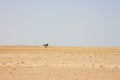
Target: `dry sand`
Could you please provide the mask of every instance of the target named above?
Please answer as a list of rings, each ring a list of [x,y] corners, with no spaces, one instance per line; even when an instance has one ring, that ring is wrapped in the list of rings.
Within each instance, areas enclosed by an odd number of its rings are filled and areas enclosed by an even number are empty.
[[[1,46],[0,49],[0,80],[120,80],[120,48],[118,47],[48,47],[48,48],[33,46],[30,47],[26,46]]]

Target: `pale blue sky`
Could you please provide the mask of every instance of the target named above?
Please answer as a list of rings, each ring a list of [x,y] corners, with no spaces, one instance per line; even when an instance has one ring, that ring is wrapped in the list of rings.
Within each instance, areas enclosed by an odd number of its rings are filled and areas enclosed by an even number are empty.
[[[48,43],[54,46],[120,46],[120,0],[0,0],[0,45],[41,45],[44,43]]]

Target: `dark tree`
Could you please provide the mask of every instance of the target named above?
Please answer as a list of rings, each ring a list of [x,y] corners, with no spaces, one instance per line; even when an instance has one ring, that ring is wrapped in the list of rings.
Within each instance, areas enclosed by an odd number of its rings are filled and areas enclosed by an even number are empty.
[[[44,44],[42,45],[46,47],[44,48],[46,48],[50,45],[48,44]]]

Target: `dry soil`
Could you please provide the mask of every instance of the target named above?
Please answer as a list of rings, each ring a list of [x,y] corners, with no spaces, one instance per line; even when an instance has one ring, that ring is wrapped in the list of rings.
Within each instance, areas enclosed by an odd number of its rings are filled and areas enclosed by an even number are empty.
[[[120,48],[118,47],[50,47],[46,48],[38,46],[1,46],[0,49],[0,80],[120,80]]]

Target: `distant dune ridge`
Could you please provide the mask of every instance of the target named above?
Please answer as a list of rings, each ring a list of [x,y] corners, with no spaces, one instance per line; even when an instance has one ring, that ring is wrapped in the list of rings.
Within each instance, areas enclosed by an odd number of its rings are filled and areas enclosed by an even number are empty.
[[[0,80],[120,80],[120,47],[53,47],[49,46],[46,48],[43,46],[0,46]]]

